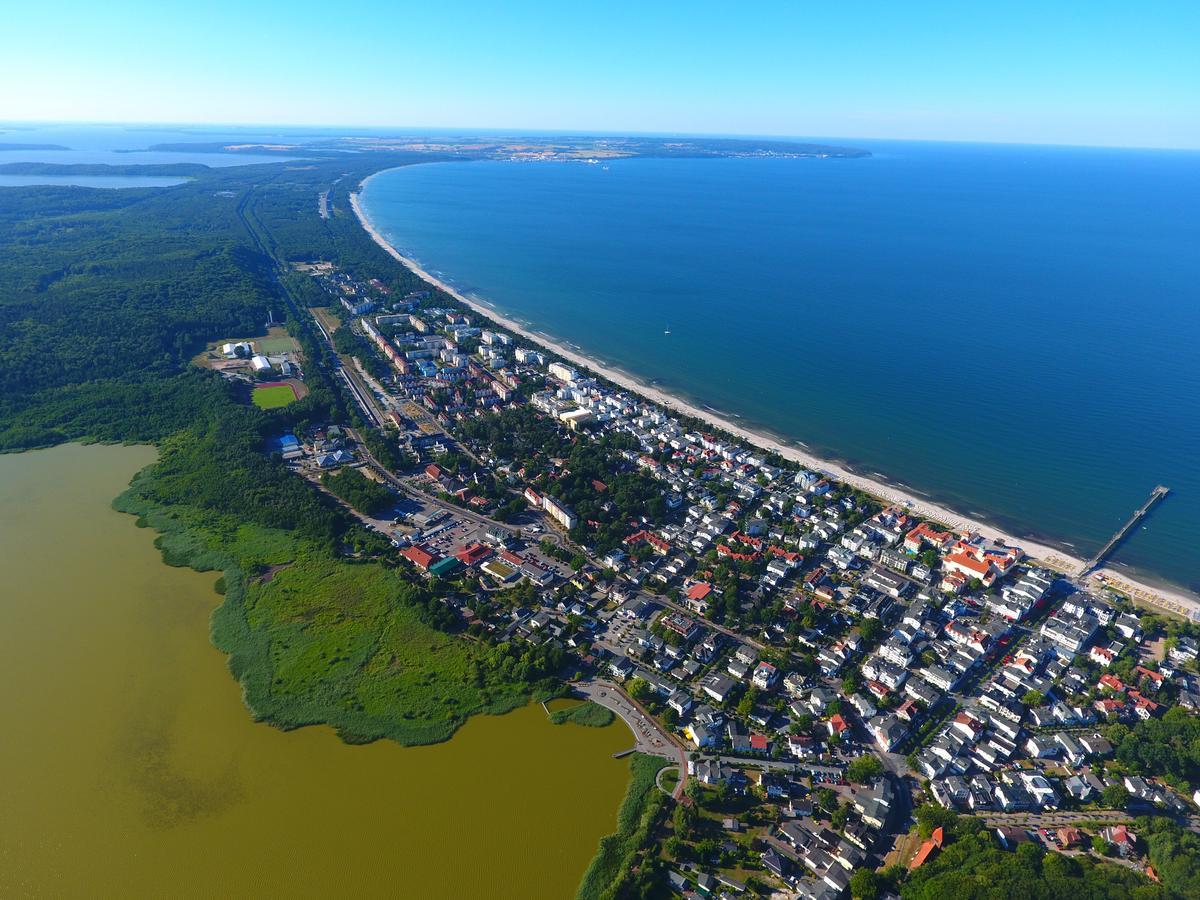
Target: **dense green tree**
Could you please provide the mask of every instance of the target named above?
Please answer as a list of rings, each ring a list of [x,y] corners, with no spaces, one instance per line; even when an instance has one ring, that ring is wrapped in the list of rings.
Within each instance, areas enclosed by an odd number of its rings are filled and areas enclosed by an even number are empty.
[[[1101,802],[1104,807],[1112,809],[1123,810],[1128,806],[1130,798],[1128,790],[1120,784],[1110,784],[1104,788],[1101,794]]]
[[[852,900],[877,900],[879,893],[879,883],[875,872],[868,868],[858,868],[852,873],[849,884]]]
[[[852,783],[863,784],[872,781],[883,774],[883,764],[875,755],[867,753],[857,757],[848,764],[846,771],[846,779]]]

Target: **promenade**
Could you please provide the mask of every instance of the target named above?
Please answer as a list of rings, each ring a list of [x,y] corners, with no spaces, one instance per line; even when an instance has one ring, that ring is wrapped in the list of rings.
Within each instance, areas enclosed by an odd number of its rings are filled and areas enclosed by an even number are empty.
[[[635,735],[635,751],[664,758],[680,766],[680,779],[673,796],[677,799],[682,796],[687,770],[687,753],[685,748],[672,736],[658,725],[652,717],[618,687],[611,683],[600,681],[592,681],[573,684],[575,690],[590,700],[612,711],[624,721]]]

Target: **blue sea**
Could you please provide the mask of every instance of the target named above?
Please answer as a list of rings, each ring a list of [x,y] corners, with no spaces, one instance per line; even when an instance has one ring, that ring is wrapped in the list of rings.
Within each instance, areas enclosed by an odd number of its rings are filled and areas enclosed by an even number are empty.
[[[458,162],[409,166],[372,179],[363,198],[371,219],[399,249],[462,290],[606,362],[742,421],[921,492],[958,510],[1090,556],[1160,482],[1173,493],[1117,553],[1114,561],[1178,584],[1200,589],[1200,153],[1021,146],[847,141],[873,153],[864,159],[633,159],[593,165],[578,163]]]

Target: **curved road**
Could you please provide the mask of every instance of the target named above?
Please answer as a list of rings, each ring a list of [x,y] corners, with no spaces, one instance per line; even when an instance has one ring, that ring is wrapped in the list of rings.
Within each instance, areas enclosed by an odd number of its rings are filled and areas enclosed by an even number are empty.
[[[674,736],[663,730],[645,710],[616,685],[608,682],[592,681],[579,683],[573,686],[590,700],[616,713],[633,731],[636,741],[635,749],[639,752],[668,759],[680,766],[680,779],[672,796],[677,800],[682,797],[687,778],[687,750]]]

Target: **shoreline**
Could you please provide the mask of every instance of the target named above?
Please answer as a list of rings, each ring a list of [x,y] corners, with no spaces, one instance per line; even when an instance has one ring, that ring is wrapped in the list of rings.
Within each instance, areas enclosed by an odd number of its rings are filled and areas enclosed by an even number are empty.
[[[470,309],[536,345],[670,411],[708,423],[753,446],[777,453],[782,457],[839,480],[882,501],[959,532],[969,531],[1019,547],[1042,565],[1073,577],[1084,569],[1086,561],[1066,551],[1035,540],[1012,535],[995,526],[963,515],[918,493],[880,479],[855,473],[841,463],[817,456],[768,433],[746,427],[728,415],[692,403],[645,382],[614,366],[602,364],[562,341],[554,339],[512,319],[490,305],[468,297],[424,269],[419,263],[401,254],[375,227],[362,208],[360,197],[371,179],[391,169],[382,170],[362,180],[357,190],[349,193],[350,204],[362,228],[383,250],[424,281],[451,296]],[[1098,587],[1110,582],[1135,600],[1185,617],[1200,619],[1200,597],[1177,586],[1168,587],[1141,580],[1107,564],[1091,573],[1086,580]]]

